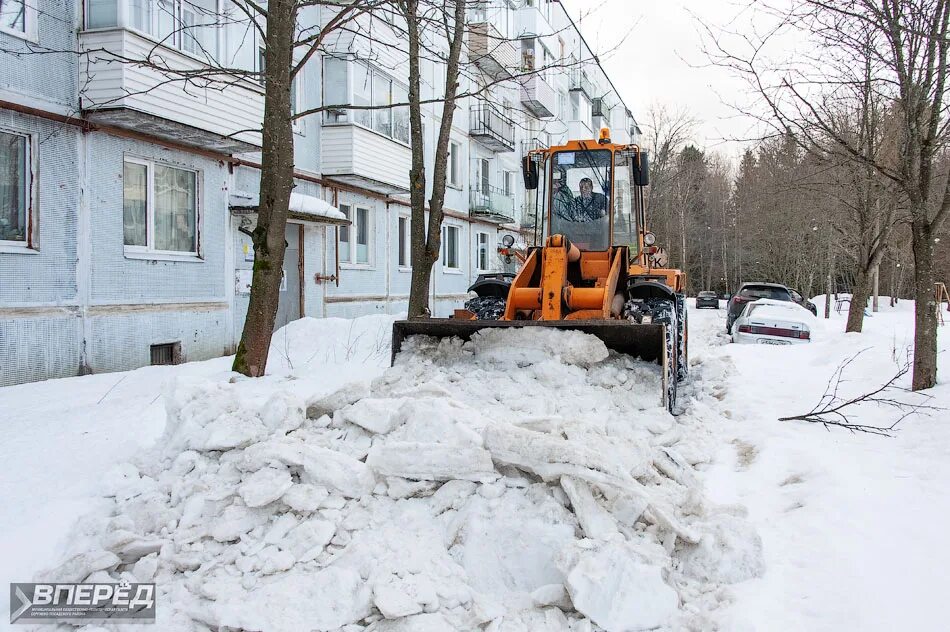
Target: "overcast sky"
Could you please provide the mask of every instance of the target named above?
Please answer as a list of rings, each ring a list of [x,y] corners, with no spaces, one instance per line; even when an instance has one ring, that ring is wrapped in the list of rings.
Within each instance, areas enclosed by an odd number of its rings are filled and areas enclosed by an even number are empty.
[[[731,21],[734,28],[741,28],[749,13],[733,0],[561,0],[579,27],[588,43],[601,57],[601,62],[625,102],[643,126],[646,110],[654,101],[673,107],[686,107],[699,122],[695,142],[705,149],[719,151],[731,157],[738,157],[743,144],[729,141],[735,138],[748,138],[753,132],[751,119],[743,117],[727,104],[747,103],[744,84],[724,69],[704,67],[708,62],[701,48],[700,24],[694,15],[708,22],[721,25]],[[609,55],[603,52],[615,47],[626,35],[626,40]]]

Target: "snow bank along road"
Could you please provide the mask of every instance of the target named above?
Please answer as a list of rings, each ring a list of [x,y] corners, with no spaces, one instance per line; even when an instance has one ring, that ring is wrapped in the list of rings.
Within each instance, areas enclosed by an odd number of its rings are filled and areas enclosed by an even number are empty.
[[[691,312],[692,375],[675,419],[658,406],[657,368],[611,354],[594,338],[571,332],[537,331],[492,332],[471,343],[415,341],[387,371],[389,319],[299,320],[275,337],[273,375],[261,380],[230,380],[226,360],[0,389],[0,409],[13,412],[1,486],[0,548],[8,582],[39,576],[64,581],[129,578],[159,583],[161,630],[414,630],[863,629],[941,629],[948,612],[940,598],[950,560],[943,542],[950,434],[936,417],[907,419],[897,439],[870,438],[775,421],[779,415],[807,411],[841,359],[866,346],[855,385],[884,380],[893,373],[892,350],[908,339],[913,316],[904,309],[869,319],[867,334],[844,336],[837,320],[813,344],[791,349],[727,346],[719,312]],[[883,412],[867,410],[860,420],[875,423]],[[946,385],[934,389],[937,400],[950,400]]]

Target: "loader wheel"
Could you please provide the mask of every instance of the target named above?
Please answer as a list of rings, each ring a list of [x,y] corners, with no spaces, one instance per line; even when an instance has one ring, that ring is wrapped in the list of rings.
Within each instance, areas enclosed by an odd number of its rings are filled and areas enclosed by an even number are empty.
[[[501,297],[484,296],[480,296],[467,300],[464,307],[475,314],[478,320],[498,320],[503,316],[506,305],[506,299]]]
[[[677,339],[678,347],[676,367],[677,371],[676,377],[678,382],[684,382],[688,375],[688,343],[687,308],[685,296],[679,294],[676,299],[677,317]]]
[[[667,363],[665,379],[666,383],[666,408],[672,415],[676,403],[678,382],[677,375],[678,358],[677,349],[677,337],[675,324],[668,324],[666,331],[666,343],[668,363]]]
[[[672,413],[676,402],[679,346],[679,330],[676,304],[674,299],[668,298],[651,297],[643,299],[629,299],[624,307],[623,318],[640,323],[648,315],[651,319],[650,323],[665,324],[665,344],[667,363],[664,379],[666,386],[665,400],[667,409]]]

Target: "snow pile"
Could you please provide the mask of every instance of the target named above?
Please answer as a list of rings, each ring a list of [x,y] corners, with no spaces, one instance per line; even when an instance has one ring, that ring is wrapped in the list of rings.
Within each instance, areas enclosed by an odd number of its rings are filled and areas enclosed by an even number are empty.
[[[331,204],[319,198],[298,193],[292,192],[290,197],[289,206],[289,211],[332,220],[347,220],[346,215]],[[229,197],[229,207],[233,210],[250,210],[256,212],[259,206],[259,195],[243,191],[233,191]]]
[[[354,384],[311,402],[275,388],[267,399],[245,394],[246,382],[178,383],[168,396],[166,433],[153,451],[119,470],[105,483],[112,510],[82,520],[73,556],[45,575],[57,579],[155,581],[160,591],[159,621],[162,631],[191,629],[397,631],[644,630],[667,626],[710,627],[709,611],[729,597],[721,587],[762,573],[761,543],[736,510],[707,503],[692,466],[700,461],[702,434],[680,425],[659,404],[660,368],[609,352],[598,339],[578,332],[527,329],[483,332],[470,342],[410,338],[395,366],[369,385]]]

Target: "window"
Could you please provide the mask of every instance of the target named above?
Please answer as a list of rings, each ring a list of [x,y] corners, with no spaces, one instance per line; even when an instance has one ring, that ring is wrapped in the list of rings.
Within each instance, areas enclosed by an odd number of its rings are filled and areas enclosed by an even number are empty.
[[[352,63],[353,77],[353,95],[351,103],[357,106],[368,106],[372,104],[372,95],[371,74],[368,68],[360,64]],[[372,110],[354,110],[354,121],[366,127],[371,127],[372,114]]]
[[[338,233],[339,238],[338,248],[339,260],[342,262],[350,262],[350,239],[351,225],[340,225]],[[340,204],[339,209],[346,217],[351,223],[353,220],[350,205]]]
[[[305,95],[304,71],[300,71],[291,81],[290,93],[291,113],[293,117],[306,109],[306,105],[304,101]],[[293,118],[292,125],[295,132],[300,133],[304,133],[303,118]]]
[[[118,7],[117,0],[87,0],[86,7],[86,27],[92,29],[96,28],[115,27],[118,23]],[[134,18],[136,11],[144,0],[133,0],[130,4],[130,18]],[[144,30],[141,26],[135,26],[141,30]]]
[[[443,227],[443,266],[449,270],[459,270],[459,227],[447,225]]]
[[[3,0],[0,4],[0,30],[10,32],[19,35],[27,35],[28,20],[27,11],[28,8],[26,0]]]
[[[256,70],[258,74],[258,81],[262,86],[266,86],[266,48],[263,46],[258,46],[257,53]]]
[[[32,174],[31,145],[29,136],[0,131],[0,244],[24,246],[32,246]]]
[[[491,190],[491,177],[490,160],[483,158],[478,160],[479,168],[479,191],[483,193],[489,193]]]
[[[369,264],[369,209],[361,207],[357,207],[356,212],[357,221],[356,226],[356,263],[361,264]]]
[[[154,252],[174,254],[198,254],[198,202],[198,176],[197,172],[150,161],[127,158],[124,163],[123,176],[123,231],[126,250],[132,252]]]
[[[400,216],[398,219],[398,267],[408,268],[411,264],[411,245],[410,222],[410,217]]]
[[[203,58],[217,58],[219,31],[240,19],[239,13],[223,21],[218,11],[218,0],[86,0],[86,29],[120,27],[120,16],[124,16],[124,26],[137,30],[158,40],[163,44]],[[0,12],[8,4],[6,0],[0,3]],[[234,62],[229,54],[229,66]],[[245,29],[250,29],[249,24],[244,24]]]
[[[392,81],[387,77],[377,73],[373,73],[373,105],[378,107],[392,105]],[[373,129],[387,136],[392,136],[392,112],[390,107],[385,109],[378,109],[373,111]]]
[[[450,141],[449,145],[448,168],[448,178],[449,184],[455,187],[461,187],[460,158],[461,146],[458,142]]]
[[[346,61],[338,58],[328,57],[324,59],[323,96],[323,103],[327,106],[338,106],[348,103],[347,88]],[[332,123],[346,122],[346,112],[345,108],[334,108],[324,112],[325,121]]]
[[[489,242],[490,234],[483,232],[477,232],[477,265],[479,270],[484,271],[489,270]]]
[[[505,171],[503,175],[503,191],[504,195],[510,197],[514,196],[514,172],[510,171]]]
[[[370,212],[368,208],[362,207],[353,207],[342,203],[339,208],[352,223],[348,226],[339,226],[339,256],[341,263],[368,265],[370,261]]]
[[[385,106],[408,102],[408,88],[394,81],[387,75],[362,63],[349,60],[326,57],[324,61],[324,103],[328,105]],[[401,142],[409,143],[409,116],[408,105],[399,108],[385,107],[376,110],[354,109],[351,115],[342,107],[325,111],[324,119],[325,123],[340,123],[353,122]]]

